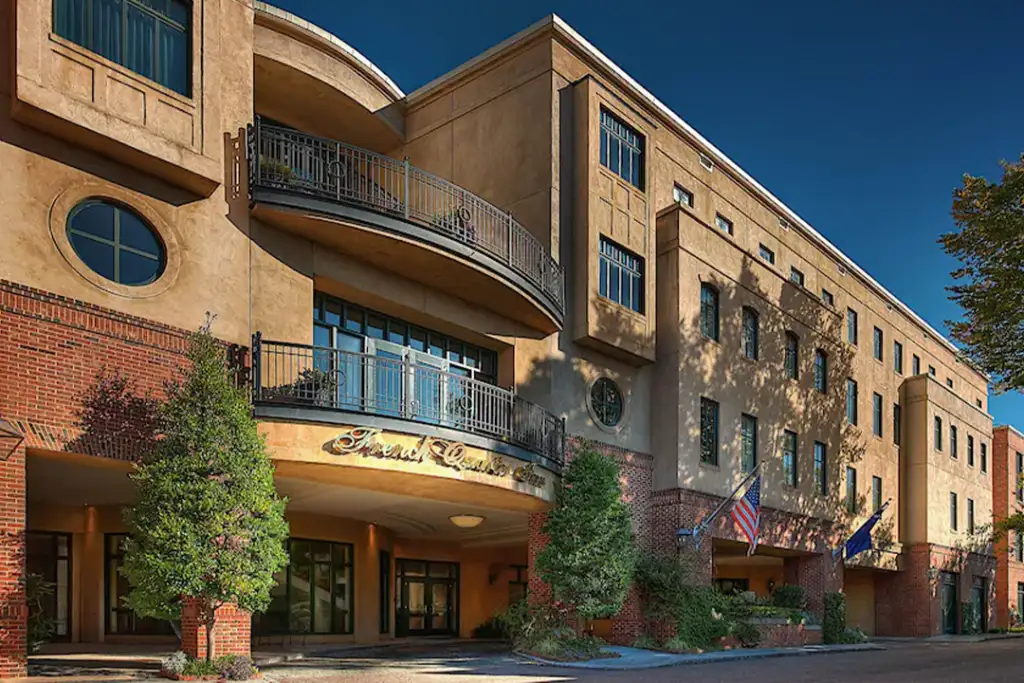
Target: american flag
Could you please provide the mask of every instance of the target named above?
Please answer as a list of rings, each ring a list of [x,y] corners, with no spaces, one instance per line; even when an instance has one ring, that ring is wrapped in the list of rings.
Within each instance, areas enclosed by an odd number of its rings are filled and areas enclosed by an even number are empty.
[[[760,516],[760,474],[754,479],[744,495],[735,502],[730,515],[746,536],[750,545],[747,555],[752,555],[756,548],[759,534]]]

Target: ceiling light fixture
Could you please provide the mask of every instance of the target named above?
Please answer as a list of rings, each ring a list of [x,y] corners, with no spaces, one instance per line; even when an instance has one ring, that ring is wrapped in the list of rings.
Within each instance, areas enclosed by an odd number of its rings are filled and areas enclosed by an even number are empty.
[[[449,519],[455,526],[466,529],[478,527],[485,519],[483,516],[472,514],[459,514],[448,517]]]

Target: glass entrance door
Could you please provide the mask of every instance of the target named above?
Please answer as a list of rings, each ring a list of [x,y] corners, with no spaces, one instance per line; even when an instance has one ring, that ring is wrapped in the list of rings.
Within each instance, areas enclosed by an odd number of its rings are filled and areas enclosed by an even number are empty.
[[[987,602],[986,598],[987,590],[986,579],[983,577],[974,577],[972,581],[972,594],[971,598],[972,606],[972,618],[971,631],[975,633],[984,633],[988,630],[987,623]]]
[[[456,635],[458,631],[458,564],[398,559],[396,563],[397,594],[399,601],[396,617],[396,636]]]
[[[944,634],[953,634],[957,633],[958,609],[958,574],[949,572],[942,572],[940,578],[940,594],[942,621],[942,630]]]

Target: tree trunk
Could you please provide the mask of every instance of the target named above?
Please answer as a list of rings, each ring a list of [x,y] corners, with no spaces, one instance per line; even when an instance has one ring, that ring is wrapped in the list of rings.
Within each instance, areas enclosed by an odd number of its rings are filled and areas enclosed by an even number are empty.
[[[206,642],[207,646],[206,651],[206,661],[213,661],[214,635],[214,631],[216,619],[215,613],[216,615],[215,609],[209,609],[206,624]]]

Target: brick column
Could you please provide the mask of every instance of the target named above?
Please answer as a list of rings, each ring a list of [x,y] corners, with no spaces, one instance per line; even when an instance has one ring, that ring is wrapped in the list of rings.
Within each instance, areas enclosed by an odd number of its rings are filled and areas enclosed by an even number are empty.
[[[541,577],[536,565],[537,558],[548,542],[548,538],[543,530],[547,517],[547,513],[530,513],[528,521],[528,596],[530,604],[542,604],[549,603],[551,599],[551,588]]]
[[[27,608],[23,582],[25,574],[25,501],[26,493],[25,470],[25,447],[23,443],[11,450],[12,440],[0,440],[0,679],[27,676]]]
[[[251,644],[251,614],[233,605],[225,605],[217,610],[214,632],[214,647],[213,658],[229,655],[241,655],[250,656]],[[186,600],[182,608],[181,629],[181,649],[187,654],[198,659],[206,659],[206,626],[200,623],[198,600]]]
[[[826,593],[839,591],[842,584],[842,561],[833,564],[830,552],[803,556],[791,557],[784,558],[784,583],[799,585],[805,589],[808,603],[808,610],[821,618],[824,612],[824,597]]]

